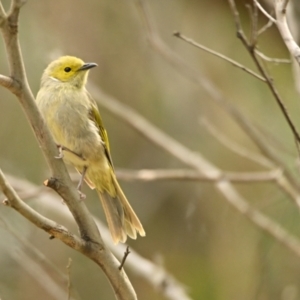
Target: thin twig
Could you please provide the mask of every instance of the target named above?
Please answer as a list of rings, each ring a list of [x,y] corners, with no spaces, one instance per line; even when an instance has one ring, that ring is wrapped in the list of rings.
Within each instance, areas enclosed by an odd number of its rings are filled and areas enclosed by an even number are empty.
[[[261,165],[262,166],[269,168],[275,168],[274,164],[271,160],[264,156],[258,153],[255,153],[244,147],[238,144],[233,140],[228,137],[229,136],[221,133],[213,124],[209,122],[209,120],[204,117],[201,117],[200,120],[201,124],[205,126],[208,131],[221,143],[226,147],[235,153],[245,158]]]
[[[118,269],[121,270],[123,267],[125,263],[126,259],[130,253],[129,249],[129,245],[128,247],[127,245],[126,250],[124,253],[124,255],[122,259],[122,260]]]
[[[262,76],[266,79],[266,82],[277,103],[287,122],[290,128],[298,143],[300,143],[300,135],[286,108],[272,80],[267,73],[255,53],[255,45],[250,44],[247,39],[243,31],[238,11],[235,4],[235,0],[228,0],[234,17],[238,37],[242,42],[245,47],[248,51],[257,67]]]
[[[258,1],[259,0],[254,0],[255,5],[256,5],[261,12],[273,23],[276,23],[277,22],[276,19],[273,18],[261,5]]]
[[[262,28],[258,30],[257,35],[260,36],[262,34],[274,24],[275,23],[271,20],[268,20],[268,21]]]
[[[274,155],[274,149],[271,149],[252,122],[248,119],[246,115],[224,97],[222,93],[215,84],[202,74],[199,69],[195,69],[189,65],[169,47],[161,39],[156,31],[145,0],[136,0],[136,4],[140,17],[145,25],[146,33],[150,45],[156,53],[162,56],[163,59],[177,70],[179,74],[202,87],[215,103],[232,117],[261,151],[264,154],[272,160],[283,170],[294,189],[299,189],[298,179],[294,175],[294,174],[287,169],[282,159],[276,155]],[[132,122],[128,120],[128,123],[134,127],[138,126],[138,122]],[[115,105],[110,105],[108,103],[104,105],[109,109],[115,110],[109,106],[120,106],[115,103]],[[107,95],[100,92],[100,94],[107,98]],[[111,100],[113,101],[112,97],[109,97],[106,102]],[[101,102],[100,97],[99,100]]]
[[[255,49],[255,53],[259,56],[264,60],[270,62],[280,64],[278,63],[282,63],[291,64],[291,60],[289,59],[273,58],[267,56],[261,52],[259,50]]]
[[[198,48],[207,52],[224,60],[230,63],[234,66],[244,71],[258,79],[264,81],[265,83],[266,79],[261,76],[253,71],[249,69],[243,65],[226,56],[207,47],[202,45],[187,37],[180,33],[180,32],[177,31],[173,33],[173,35]]]

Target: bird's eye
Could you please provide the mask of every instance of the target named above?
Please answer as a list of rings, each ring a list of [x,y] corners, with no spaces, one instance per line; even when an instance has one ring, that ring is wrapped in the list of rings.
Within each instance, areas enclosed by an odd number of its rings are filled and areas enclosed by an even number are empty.
[[[69,67],[67,67],[63,70],[66,72],[70,72],[71,70],[71,68]]]

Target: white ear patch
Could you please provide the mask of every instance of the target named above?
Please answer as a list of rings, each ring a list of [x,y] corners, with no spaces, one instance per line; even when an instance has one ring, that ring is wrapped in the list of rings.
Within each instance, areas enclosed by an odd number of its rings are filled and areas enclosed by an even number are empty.
[[[61,81],[59,80],[58,79],[51,76],[48,78],[50,78],[54,81],[59,82]]]

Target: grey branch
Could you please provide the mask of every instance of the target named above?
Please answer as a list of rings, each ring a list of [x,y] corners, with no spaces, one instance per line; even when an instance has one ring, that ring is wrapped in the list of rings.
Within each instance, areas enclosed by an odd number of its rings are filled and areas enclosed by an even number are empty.
[[[155,289],[157,290],[169,300],[192,300],[188,295],[182,284],[175,279],[167,270],[145,258],[132,249],[130,249],[130,255],[126,261],[126,268],[136,275],[142,278]],[[36,199],[43,199],[43,204],[48,211],[54,211],[57,213],[62,215],[64,219],[71,219],[71,214],[65,205],[62,205],[58,198],[49,193],[44,189],[42,190],[37,186],[25,180],[11,176],[7,176],[13,187],[16,190],[20,193]],[[124,252],[126,249],[126,245],[120,245],[116,247],[111,238],[108,228],[96,217],[94,217],[97,225],[100,229],[105,243],[117,257],[121,261],[124,256]],[[30,190],[30,194],[26,192]]]
[[[174,32],[173,35],[192,45],[197,48],[205,51],[228,62],[234,66],[244,71],[258,79],[264,82],[267,80],[261,76],[250,69],[241,64],[226,56],[220,53],[198,43],[193,40],[192,39],[185,36],[179,32]]]
[[[173,170],[158,169],[154,170],[144,169],[135,171],[131,170],[122,170],[118,169],[116,172],[117,176],[120,180],[131,181],[133,180],[148,181],[171,180],[204,181],[215,183],[224,180],[236,183],[253,183],[275,181],[281,176],[281,170],[275,170],[263,172],[221,172],[220,175],[205,175],[199,172],[193,170],[183,169]]]
[[[46,231],[76,250],[86,255],[100,266],[108,278],[113,288],[117,299],[136,299],[136,294],[124,271],[118,271],[118,263],[114,256],[108,251],[104,245],[98,229],[83,201],[78,201],[78,194],[75,188],[72,184],[70,177],[62,160],[54,159],[57,154],[57,148],[48,129],[43,120],[37,107],[27,79],[18,38],[18,20],[20,9],[25,2],[24,0],[12,0],[9,12],[6,14],[1,4],[0,7],[0,28],[6,49],[10,73],[9,77],[1,75],[0,84],[16,95],[27,117],[52,172],[52,177],[57,181],[56,192],[62,197],[69,208],[78,226],[80,233],[80,238],[71,234],[63,227],[48,219],[43,217],[23,202],[21,200],[5,179],[3,173],[1,173],[1,187],[9,200],[6,203],[16,210],[33,223],[40,228]]]
[[[299,195],[295,197],[295,196],[299,187],[298,178],[286,168],[282,158],[274,154],[274,149],[268,145],[265,139],[251,120],[249,120],[247,116],[229,101],[224,96],[219,88],[215,84],[202,74],[200,70],[197,70],[190,66],[176,53],[161,39],[154,25],[145,0],[136,0],[136,4],[141,19],[145,25],[146,36],[148,37],[149,44],[155,52],[159,55],[177,71],[184,77],[202,87],[216,104],[228,114],[241,128],[260,150],[263,154],[272,160],[279,168],[283,170],[284,176],[284,181],[289,183],[289,187],[288,190],[293,190],[293,198],[297,204],[299,202]],[[113,106],[121,106],[117,104],[111,105],[106,100],[101,104],[115,114],[119,115],[119,109],[117,109]],[[139,122],[129,120],[125,121],[135,128]],[[238,13],[236,10],[234,13],[238,18]],[[137,130],[144,135],[144,133],[138,129]],[[100,104],[102,99],[98,99]],[[113,101],[112,97],[108,97]],[[120,108],[121,111],[124,108]]]
[[[132,109],[121,103],[112,97],[107,95],[93,85],[92,87],[93,93],[97,98],[98,103],[103,107],[107,109],[120,119],[127,123],[149,140],[183,162],[202,174],[207,177],[214,176],[218,177],[222,175],[222,171],[207,160],[200,154],[192,151],[160,130]],[[215,182],[215,186],[223,195],[227,202],[233,206],[238,211],[245,216],[256,226],[269,234],[300,257],[300,242],[283,229],[280,225],[262,213],[251,207],[247,202],[237,191],[227,179]],[[294,201],[300,208],[300,198],[299,194],[284,176],[280,176],[277,180],[278,184]]]
[[[286,9],[288,2],[289,1],[275,0],[274,1],[274,3],[277,21],[276,24],[279,31],[285,44],[287,47],[291,55],[295,58],[299,65],[300,65],[300,48],[294,39],[289,28],[286,15]]]

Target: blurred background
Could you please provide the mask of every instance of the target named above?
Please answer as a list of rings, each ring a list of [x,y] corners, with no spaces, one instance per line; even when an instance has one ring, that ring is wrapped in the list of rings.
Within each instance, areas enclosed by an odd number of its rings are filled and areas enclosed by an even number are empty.
[[[260,151],[225,111],[219,107],[201,86],[185,76],[184,72],[175,68],[156,51],[151,48],[147,40],[147,32],[135,1],[101,0],[65,1],[28,1],[21,11],[20,24],[20,41],[29,82],[35,96],[39,88],[41,74],[50,61],[62,55],[75,55],[87,62],[96,62],[99,66],[90,72],[89,81],[107,93],[135,110],[156,126],[193,151],[200,153],[218,167],[226,171],[255,171],[266,170],[261,166],[237,155],[214,138],[200,121],[203,117],[229,138],[255,153]],[[128,241],[129,246],[146,258],[159,263],[184,285],[192,299],[220,300],[251,299],[293,300],[300,299],[300,259],[283,246],[257,228],[225,202],[223,197],[209,182],[164,181],[158,182],[120,181],[124,191],[142,222],[147,233],[147,237]],[[202,73],[228,101],[243,112],[253,123],[269,132],[285,149],[276,149],[281,158],[292,171],[297,173],[296,160],[297,154],[293,137],[273,97],[264,83],[223,61],[189,45],[171,34],[177,30],[198,42],[234,59],[255,70],[253,62],[236,36],[233,18],[226,0],[152,0],[146,2],[152,22],[163,42],[187,64]],[[72,258],[71,277],[75,299],[114,299],[113,293],[103,273],[92,261],[55,240],[49,240],[48,236],[11,209],[0,205],[0,299],[5,300],[54,299],[18,261],[26,251],[20,240],[9,233],[3,224],[3,219],[23,238],[43,253],[61,273],[67,274],[68,259]],[[3,172],[29,181],[39,186],[51,175],[31,129],[16,98],[2,87],[0,93],[0,166]],[[184,164],[149,141],[107,110],[99,107],[109,135],[115,169],[187,168]],[[298,208],[272,183],[236,184],[239,192],[254,206],[277,221],[290,232],[300,236],[300,221]],[[299,97],[294,86],[292,67],[288,64],[265,63],[265,68],[270,72],[296,126],[300,128]],[[290,58],[274,25],[259,37],[259,49],[269,57]],[[127,271],[140,300],[164,299],[159,290],[155,290],[144,280]],[[42,214],[59,222],[76,232],[76,225],[63,219],[58,213],[44,209],[43,198],[34,198],[26,201]],[[84,191],[87,195],[86,204],[90,211],[105,221],[97,195],[85,186]],[[245,5],[248,1],[237,1],[245,31],[249,33],[249,13]],[[0,74],[9,75],[4,43],[0,42]],[[267,19],[260,14],[259,26],[266,25]],[[4,7],[8,8],[10,1],[2,0]],[[64,291],[68,287],[61,285]]]

